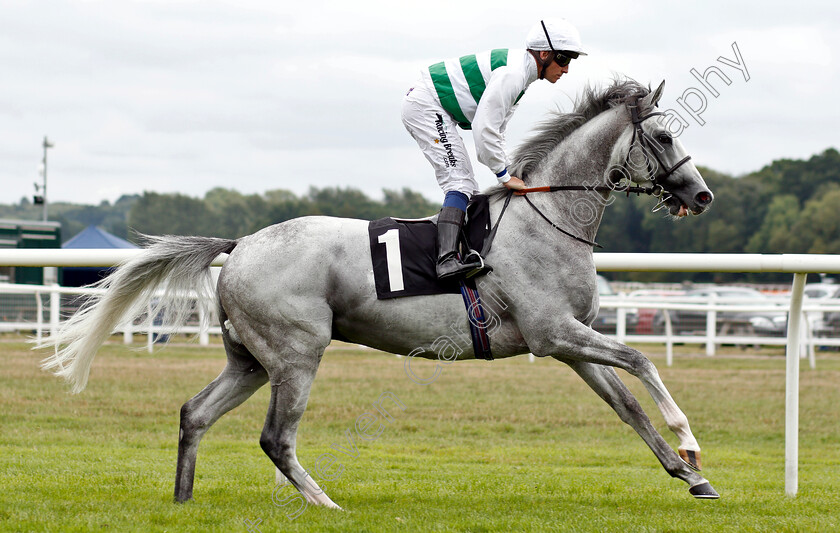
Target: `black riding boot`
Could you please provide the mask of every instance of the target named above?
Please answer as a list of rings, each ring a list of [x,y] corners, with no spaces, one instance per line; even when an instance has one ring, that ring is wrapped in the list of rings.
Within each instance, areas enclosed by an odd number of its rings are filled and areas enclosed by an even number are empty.
[[[455,277],[462,277],[471,272],[484,267],[483,262],[477,254],[472,254],[467,258],[468,262],[464,263],[455,256],[458,252],[461,229],[465,218],[465,213],[456,207],[444,206],[440,212],[437,224],[437,250],[438,256],[436,268],[436,272],[439,279],[443,279]]]

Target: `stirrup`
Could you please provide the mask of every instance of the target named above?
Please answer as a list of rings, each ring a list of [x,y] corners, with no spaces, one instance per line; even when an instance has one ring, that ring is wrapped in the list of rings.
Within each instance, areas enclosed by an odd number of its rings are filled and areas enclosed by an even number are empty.
[[[469,275],[473,275],[476,270],[480,269],[483,264],[483,261],[477,261],[471,264],[469,263],[465,263],[456,255],[452,255],[445,260],[437,264],[436,267],[437,278],[440,280],[457,279],[463,279]],[[451,270],[447,273],[441,274],[438,268],[443,264],[447,264]]]
[[[493,268],[485,263],[483,258],[478,251],[473,249],[469,249],[462,262],[466,264],[471,256],[476,256],[481,264],[472,270],[465,274],[465,278],[470,278],[483,273],[492,272]]]

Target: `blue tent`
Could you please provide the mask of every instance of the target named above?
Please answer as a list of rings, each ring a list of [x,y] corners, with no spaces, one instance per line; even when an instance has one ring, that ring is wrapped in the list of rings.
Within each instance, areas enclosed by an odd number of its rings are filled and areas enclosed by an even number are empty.
[[[121,238],[117,237],[98,227],[90,225],[62,245],[62,249],[115,249],[138,248],[137,246]],[[62,285],[70,287],[78,287],[98,281],[108,275],[112,269],[104,267],[64,267],[62,274]]]
[[[137,246],[125,240],[115,236],[98,227],[91,225],[80,232],[62,245],[62,249],[116,249],[137,248]]]

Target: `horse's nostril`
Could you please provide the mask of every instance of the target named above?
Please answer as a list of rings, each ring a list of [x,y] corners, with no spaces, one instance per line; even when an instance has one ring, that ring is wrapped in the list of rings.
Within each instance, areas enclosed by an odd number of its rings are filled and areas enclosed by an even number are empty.
[[[695,195],[695,202],[701,206],[705,206],[711,203],[713,199],[713,197],[711,193],[707,191],[703,191]]]

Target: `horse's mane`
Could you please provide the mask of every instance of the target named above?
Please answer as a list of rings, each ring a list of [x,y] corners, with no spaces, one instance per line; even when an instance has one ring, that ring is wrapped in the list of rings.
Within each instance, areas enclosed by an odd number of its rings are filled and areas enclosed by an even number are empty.
[[[561,142],[582,125],[604,111],[638,97],[644,97],[650,93],[650,89],[629,78],[617,76],[610,85],[603,89],[587,85],[577,99],[573,111],[569,113],[553,112],[551,116],[537,125],[530,137],[517,147],[511,157],[510,173],[514,176],[525,177]]]

